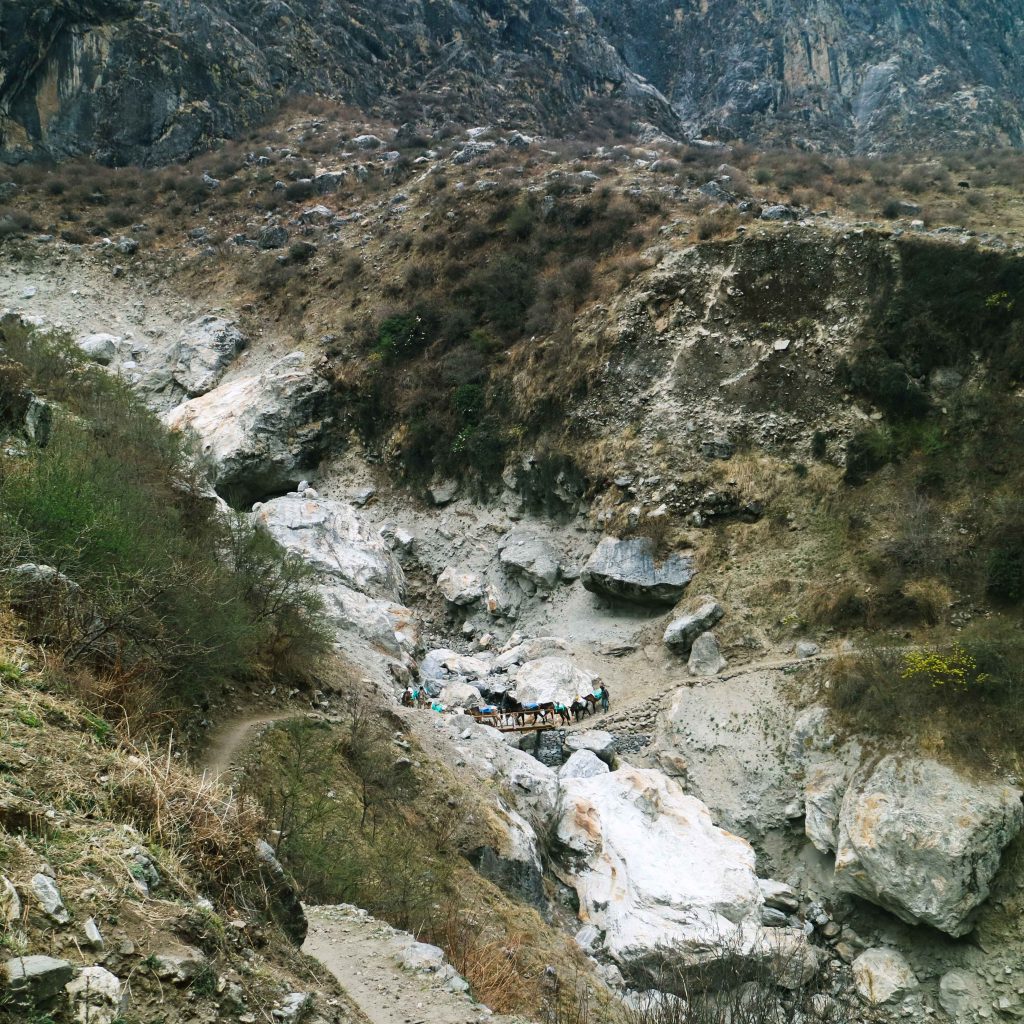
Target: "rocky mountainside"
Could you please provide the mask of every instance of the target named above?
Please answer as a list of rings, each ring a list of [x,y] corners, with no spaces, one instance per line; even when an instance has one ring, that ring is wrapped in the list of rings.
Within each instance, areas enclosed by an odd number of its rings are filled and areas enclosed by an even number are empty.
[[[759,0],[585,0],[603,31],[631,67],[667,94],[687,133],[766,141],[784,140],[849,151],[895,151],[920,146],[949,149],[975,145],[1021,144],[1024,133],[1020,104],[1024,82],[1018,56],[1024,32],[1024,10],[1019,3],[996,0],[819,0],[813,4]]]
[[[8,0],[0,13],[0,151],[10,159],[41,152],[58,158],[84,152],[110,162],[160,164],[190,155],[219,137],[238,135],[258,121],[289,91],[320,92],[405,121],[488,121],[558,132],[586,125],[652,121],[680,138],[706,135],[864,152],[923,146],[938,149],[1022,143],[1024,128],[1020,107],[1024,78],[1017,55],[1024,37],[1024,14],[1018,4],[989,0],[890,0],[884,3],[826,0],[811,6],[754,0],[672,3],[662,0],[585,0],[495,0],[469,5],[453,1],[376,5],[340,0],[257,0],[157,0]]]
[[[86,151],[110,162],[161,163],[187,156],[215,138],[238,134],[261,118],[289,90],[326,93],[369,108],[384,99],[406,119],[501,119],[531,125],[566,126],[592,96],[624,99],[634,111],[670,122],[668,103],[630,71],[597,30],[589,11],[563,0],[517,0],[467,5],[455,2],[376,5],[340,0],[298,0],[289,4],[266,0],[166,0],[143,4],[136,0],[15,0],[0,11],[0,141],[9,156],[37,149],[58,157]]]

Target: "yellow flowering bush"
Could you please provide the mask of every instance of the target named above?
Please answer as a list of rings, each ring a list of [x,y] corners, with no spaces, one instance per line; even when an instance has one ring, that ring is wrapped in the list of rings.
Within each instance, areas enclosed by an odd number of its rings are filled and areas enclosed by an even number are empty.
[[[975,658],[957,643],[949,651],[925,650],[906,651],[903,656],[904,665],[900,678],[910,681],[924,681],[935,687],[950,687],[960,690],[965,690],[984,684],[990,677],[979,671]]]

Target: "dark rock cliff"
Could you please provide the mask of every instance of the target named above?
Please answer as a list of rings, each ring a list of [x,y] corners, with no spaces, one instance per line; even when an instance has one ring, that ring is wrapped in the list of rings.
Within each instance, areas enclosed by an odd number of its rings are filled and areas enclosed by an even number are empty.
[[[58,157],[84,151],[111,162],[163,162],[190,154],[215,137],[234,134],[263,115],[289,90],[321,91],[370,108],[386,100],[387,112],[410,118],[447,116],[518,123],[529,127],[568,128],[587,100],[610,97],[624,103],[636,114],[669,124],[674,120],[665,100],[632,73],[598,31],[589,11],[566,0],[414,0],[404,3],[365,4],[340,0],[81,0],[6,0],[0,7],[0,149],[9,159],[40,151]]]
[[[1016,144],[1024,142],[1024,4],[1017,0],[585,0],[605,34],[633,69],[667,94],[688,133],[763,141],[808,142],[817,147],[857,152]]]
[[[332,0],[1,0],[0,5],[0,158],[88,153],[110,162],[164,162],[191,154],[218,137],[235,134],[260,119],[289,90],[319,91],[403,120],[451,118],[510,124],[556,132],[575,130],[602,103],[618,104],[633,118],[652,121],[676,134],[790,143],[856,152],[1024,143],[1024,2],[1020,0],[487,0],[414,0],[378,3]]]

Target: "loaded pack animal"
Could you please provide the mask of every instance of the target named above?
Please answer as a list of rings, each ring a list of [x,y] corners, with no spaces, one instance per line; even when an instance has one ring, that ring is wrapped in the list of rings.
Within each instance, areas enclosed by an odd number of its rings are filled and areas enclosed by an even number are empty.
[[[500,728],[501,722],[501,714],[500,710],[497,706],[489,705],[469,707],[465,709],[467,714],[473,718],[479,724],[491,726],[495,728]]]

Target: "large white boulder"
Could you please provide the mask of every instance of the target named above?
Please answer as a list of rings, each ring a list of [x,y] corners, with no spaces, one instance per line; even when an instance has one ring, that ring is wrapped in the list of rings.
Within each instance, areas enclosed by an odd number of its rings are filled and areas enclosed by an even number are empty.
[[[846,794],[840,814],[835,876],[838,888],[885,907],[910,924],[925,923],[957,937],[972,929],[974,912],[989,894],[989,884],[999,867],[1002,851],[1024,826],[1021,792],[1005,783],[976,781],[932,760],[889,756],[856,774]]]
[[[428,652],[422,660],[419,667],[421,676],[428,679],[441,681],[454,677],[463,677],[479,680],[486,678],[492,669],[489,658],[464,655],[448,649],[436,649]]]
[[[219,383],[229,365],[246,346],[248,341],[235,322],[221,317],[208,315],[189,322],[183,328],[173,354],[174,363],[172,377],[191,399],[206,394]]]
[[[580,579],[588,591],[645,605],[674,605],[682,595],[695,574],[693,558],[684,554],[673,554],[659,564],[655,558],[653,544],[646,538],[620,539],[606,536],[601,541],[584,568]]]
[[[388,545],[363,522],[354,508],[346,503],[289,494],[262,504],[254,514],[254,520],[287,550],[302,557],[316,572],[317,585],[329,618],[340,630],[351,630],[381,645],[388,654],[399,657],[403,651],[411,653],[417,638],[412,613],[401,604],[405,583],[403,570]]]
[[[166,414],[166,423],[174,431],[190,431],[200,440],[202,453],[210,461],[212,480],[218,492],[240,507],[270,493],[278,493],[295,486],[323,455],[333,421],[328,381],[309,366],[302,352],[292,352],[258,375],[239,378],[222,384],[202,396],[186,401]]]
[[[589,778],[563,778],[557,830],[566,873],[579,895],[581,921],[595,925],[604,935],[604,950],[621,965],[640,964],[668,946],[695,960],[718,957],[726,945],[740,942],[742,925],[757,921],[763,900],[755,870],[755,853],[747,842],[716,827],[705,804],[685,794],[678,783],[656,771],[625,766],[614,772]]]
[[[611,733],[601,730],[584,730],[570,732],[565,738],[565,748],[571,752],[584,751],[589,751],[610,766],[614,760],[617,745],[615,738]]]
[[[581,749],[575,751],[562,766],[559,770],[559,779],[580,778],[589,778],[599,775],[607,774],[611,769],[590,750]]]
[[[516,697],[521,702],[555,702],[569,706],[576,697],[590,694],[597,683],[597,677],[581,669],[565,658],[551,656],[528,662],[521,666],[516,677]]]

